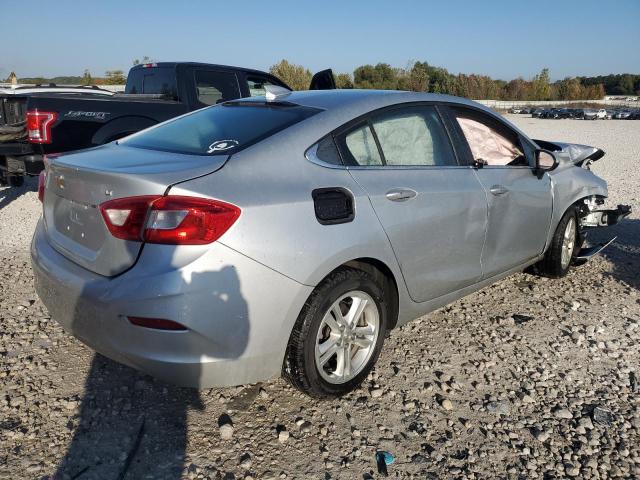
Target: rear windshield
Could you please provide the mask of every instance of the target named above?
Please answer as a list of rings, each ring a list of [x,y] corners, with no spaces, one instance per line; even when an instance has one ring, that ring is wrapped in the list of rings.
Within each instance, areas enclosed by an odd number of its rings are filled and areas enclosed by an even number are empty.
[[[135,68],[131,69],[128,75],[125,93],[130,94],[162,94],[177,100],[176,67],[151,67],[147,68],[143,67],[141,68]]]
[[[243,103],[238,102],[218,105],[202,109],[142,132],[122,141],[125,145],[135,147],[179,153],[203,155],[228,155],[278,132],[319,112],[319,109],[289,104],[274,104],[249,102]]]

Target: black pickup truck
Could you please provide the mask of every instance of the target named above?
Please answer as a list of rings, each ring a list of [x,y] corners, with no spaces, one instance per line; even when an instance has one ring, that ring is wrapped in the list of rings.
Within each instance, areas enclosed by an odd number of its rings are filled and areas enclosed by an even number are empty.
[[[272,85],[289,88],[283,81],[268,73],[244,68],[189,62],[160,62],[133,66],[129,72],[124,93],[107,96],[59,94],[55,95],[33,94],[22,100],[26,105],[26,134],[22,140],[3,142],[0,138],[0,179],[17,186],[24,175],[37,175],[43,168],[43,155],[51,153],[57,153],[86,148],[107,143],[187,112],[229,100],[265,94],[265,85]],[[331,70],[324,70],[313,76],[310,89],[335,89],[335,82]]]

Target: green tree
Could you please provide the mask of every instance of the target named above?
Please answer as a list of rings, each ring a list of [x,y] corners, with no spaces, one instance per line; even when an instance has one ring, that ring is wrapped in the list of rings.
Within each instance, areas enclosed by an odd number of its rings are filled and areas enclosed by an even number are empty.
[[[532,82],[532,100],[549,100],[551,97],[551,92],[549,70],[548,68],[544,68],[541,73],[535,76]]]
[[[429,91],[435,93],[451,94],[454,93],[456,87],[454,77],[444,68],[430,66],[428,70],[430,78],[430,82]]]
[[[530,95],[531,87],[531,82],[529,82],[520,77],[510,81],[504,87],[502,95],[502,99],[509,100],[525,100],[529,99]]]
[[[122,70],[109,70],[104,73],[106,77],[104,83],[108,85],[122,85],[126,84],[126,77]]]
[[[346,73],[341,73],[336,76],[336,84],[337,88],[342,89],[353,89],[354,85],[353,80],[350,74]]]
[[[427,92],[429,88],[430,77],[429,74],[429,66],[427,62],[415,62],[412,64],[410,63],[408,67],[399,73],[398,89],[418,92]]]
[[[82,77],[81,84],[82,85],[92,85],[93,83],[93,79],[88,69],[85,69]]]
[[[307,90],[311,84],[312,75],[310,71],[299,65],[292,64],[285,59],[283,59],[278,63],[273,65],[269,68],[270,73],[281,79],[293,89],[296,90]]]
[[[147,63],[154,63],[154,61],[151,57],[144,55],[141,60],[136,58],[132,62],[133,66],[134,66]]]
[[[354,84],[356,88],[371,89],[398,89],[398,71],[385,63],[379,63],[375,66],[369,65],[360,66],[354,70]]]

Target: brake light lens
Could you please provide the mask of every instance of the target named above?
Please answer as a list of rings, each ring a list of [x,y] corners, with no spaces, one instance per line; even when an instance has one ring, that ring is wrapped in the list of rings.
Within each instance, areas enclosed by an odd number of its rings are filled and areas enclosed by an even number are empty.
[[[216,200],[183,196],[138,196],[112,200],[99,205],[102,215],[111,234],[117,238],[130,241],[145,241],[150,243],[184,245],[200,245],[212,243],[222,236],[235,222],[242,211],[234,205]]]
[[[35,110],[29,110],[26,114],[26,120],[28,136],[28,140],[32,143],[43,144],[48,144],[52,142],[51,127],[58,117],[57,112],[46,112]]]
[[[44,198],[46,183],[46,170],[43,169],[39,174],[38,179],[38,199],[42,202],[44,202]]]

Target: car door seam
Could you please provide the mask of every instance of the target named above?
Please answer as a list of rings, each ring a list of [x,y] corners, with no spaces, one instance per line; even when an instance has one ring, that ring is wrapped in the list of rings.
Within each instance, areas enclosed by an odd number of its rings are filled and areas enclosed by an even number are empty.
[[[485,271],[483,263],[483,258],[485,253],[485,249],[488,235],[490,210],[489,205],[489,198],[487,190],[485,186],[479,177],[478,172],[473,168],[472,171],[476,180],[480,185],[485,195],[485,231],[484,235],[483,244],[481,251],[479,262],[480,262],[481,273],[480,280],[484,278],[485,274]]]
[[[421,303],[413,298],[400,261],[397,254],[395,249],[384,226],[375,209],[371,200],[371,196],[367,189],[356,179],[348,167],[347,171],[356,184],[363,190],[366,195],[367,199],[375,217],[387,240],[397,264],[399,272],[402,277],[406,290],[409,296],[414,303]]]

